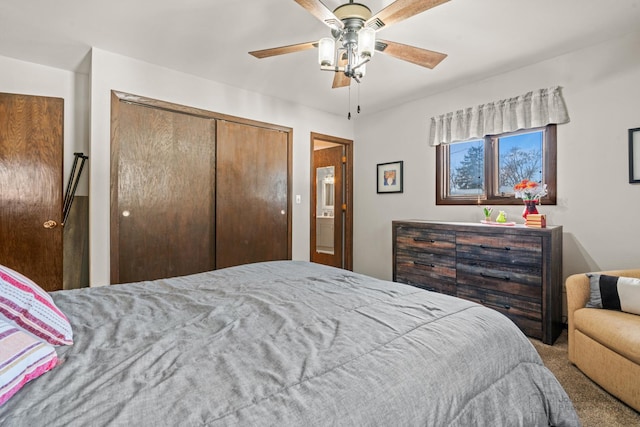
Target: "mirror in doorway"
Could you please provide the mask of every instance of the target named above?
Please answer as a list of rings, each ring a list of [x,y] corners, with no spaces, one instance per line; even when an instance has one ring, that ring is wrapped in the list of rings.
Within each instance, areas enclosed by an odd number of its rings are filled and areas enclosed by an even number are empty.
[[[335,196],[335,166],[321,167],[316,169],[317,208],[316,215],[316,252],[334,255],[334,228]]]

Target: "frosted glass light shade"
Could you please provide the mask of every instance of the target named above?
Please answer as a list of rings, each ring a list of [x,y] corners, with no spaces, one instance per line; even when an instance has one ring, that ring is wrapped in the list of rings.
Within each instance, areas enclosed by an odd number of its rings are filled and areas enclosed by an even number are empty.
[[[334,62],[335,54],[335,43],[334,39],[326,37],[319,40],[318,55],[318,61],[321,66],[333,66]]]
[[[359,53],[361,57],[373,57],[375,50],[375,30],[368,27],[363,27],[358,33],[358,47]]]

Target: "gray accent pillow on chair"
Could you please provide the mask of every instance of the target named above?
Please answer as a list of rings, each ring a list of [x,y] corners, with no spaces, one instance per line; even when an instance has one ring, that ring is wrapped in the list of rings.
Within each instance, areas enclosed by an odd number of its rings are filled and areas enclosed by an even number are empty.
[[[612,276],[594,273],[587,274],[590,281],[590,299],[587,303],[585,307],[598,308],[621,311],[640,315],[640,278],[635,278]]]

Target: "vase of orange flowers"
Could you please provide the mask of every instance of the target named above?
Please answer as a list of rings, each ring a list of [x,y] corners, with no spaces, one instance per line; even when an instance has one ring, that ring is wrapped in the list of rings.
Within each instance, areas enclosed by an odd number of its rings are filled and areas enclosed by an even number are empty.
[[[539,213],[536,207],[537,203],[537,200],[523,200],[525,205],[525,207],[522,216],[525,220],[529,214],[537,214]]]
[[[524,179],[514,186],[515,197],[522,199],[525,205],[525,208],[522,215],[525,220],[529,214],[537,214],[538,212],[536,205],[540,203],[540,199],[547,194],[547,185]]]

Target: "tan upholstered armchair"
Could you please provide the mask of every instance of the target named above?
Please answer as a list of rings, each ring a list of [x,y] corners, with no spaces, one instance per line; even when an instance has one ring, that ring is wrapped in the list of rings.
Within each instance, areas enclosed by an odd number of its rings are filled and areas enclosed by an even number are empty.
[[[636,410],[640,412],[640,315],[595,308],[584,308],[590,297],[589,279],[586,274],[575,274],[566,279],[568,322],[568,357],[582,372],[606,390]],[[628,270],[606,271],[597,273],[610,275],[640,278],[640,269]]]

